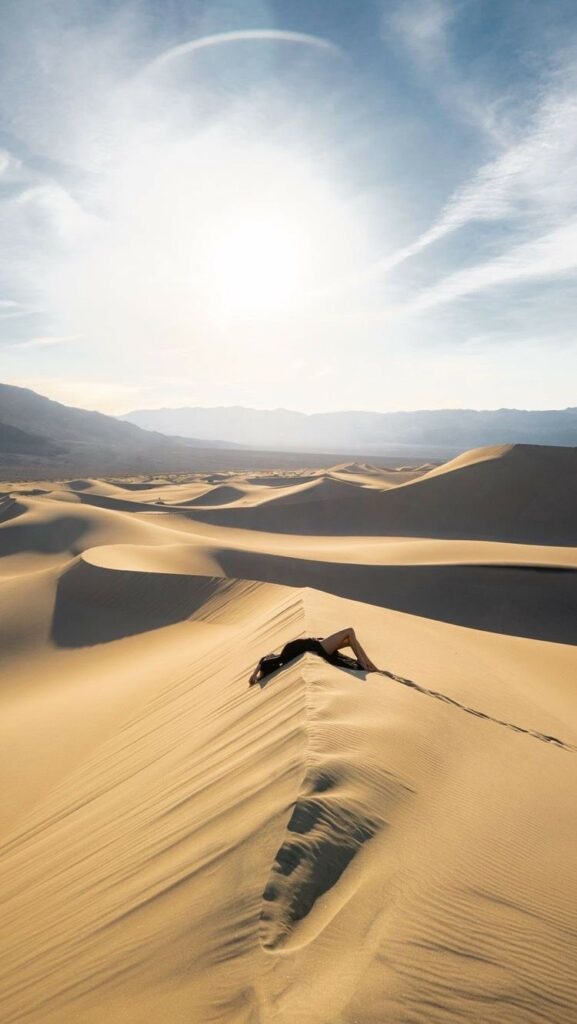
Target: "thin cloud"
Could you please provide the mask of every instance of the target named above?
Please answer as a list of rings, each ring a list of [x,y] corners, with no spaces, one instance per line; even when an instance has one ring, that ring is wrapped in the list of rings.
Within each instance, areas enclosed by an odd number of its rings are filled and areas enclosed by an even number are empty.
[[[445,206],[437,220],[414,242],[377,264],[372,270],[376,273],[383,273],[411,258],[429,246],[472,222],[512,220],[521,216],[536,219],[548,217],[555,219],[566,214],[567,208],[577,207],[577,182],[574,171],[577,158],[577,94],[572,92],[564,96],[550,95],[543,100],[533,122],[531,130],[516,144],[482,167],[468,183],[458,189]]]
[[[99,380],[70,379],[62,377],[16,377],[2,379],[4,383],[28,389],[63,404],[86,409],[95,409],[111,415],[118,415],[132,406],[142,391],[141,387],[122,384],[105,380]]]
[[[23,169],[22,161],[7,150],[5,149],[0,149],[0,176],[4,182],[11,182],[18,181],[25,176]]]
[[[205,36],[194,12],[169,4],[163,23],[143,17],[143,5],[119,2],[110,18],[97,4],[75,19],[73,0],[62,0],[43,18],[37,0],[20,0],[3,26],[0,113],[14,154],[0,155],[0,182],[17,175],[0,202],[1,322],[5,360],[37,389],[67,402],[115,411],[141,405],[187,403],[202,384],[205,403],[245,401],[255,394],[253,376],[274,387],[287,355],[308,360],[298,404],[345,403],[356,372],[331,382],[330,394],[307,386],[331,349],[347,360],[353,349],[364,403],[382,401],[378,385],[386,372],[401,402],[415,389],[414,352],[431,352],[418,401],[446,400],[446,385],[435,369],[470,337],[501,330],[503,353],[510,339],[542,333],[542,367],[569,324],[574,281],[556,288],[555,310],[549,308],[550,281],[574,274],[572,225],[577,214],[577,66],[572,72],[568,49],[577,19],[551,15],[552,35],[564,33],[565,67],[552,73],[554,39],[540,40],[541,17],[531,24],[531,4],[513,0],[513,14],[494,19],[495,44],[488,47],[472,0],[380,0],[392,57],[376,53],[372,29],[350,4],[318,22],[319,36],[268,29],[224,32],[231,20],[218,9]],[[228,314],[211,260],[232,226],[261,204],[304,226],[319,257],[301,294],[279,317]],[[344,52],[329,39],[350,39],[355,62],[340,79],[318,79],[319,70],[335,71]],[[548,280],[525,290],[523,303],[508,302],[514,282]],[[527,23],[509,51],[500,45],[519,17]],[[471,385],[470,401],[484,401],[490,385]],[[460,302],[462,296],[491,292],[492,303]],[[273,55],[305,60],[292,74]],[[514,360],[502,362],[519,398]],[[558,373],[565,388],[572,373],[566,363]],[[434,133],[437,162],[424,150]],[[244,61],[248,48],[255,59],[249,75]],[[462,383],[456,371],[450,384],[456,395]],[[81,336],[83,345],[53,339]],[[399,98],[400,62],[406,89]],[[410,315],[431,309],[418,323]],[[123,390],[137,380],[137,393]]]
[[[453,30],[465,14],[472,0],[402,0],[396,3],[383,0],[381,34],[385,43],[392,40],[395,47],[402,46],[420,75],[426,79],[428,86],[441,102],[462,120],[482,130],[485,135],[494,141],[503,141],[503,96],[493,97],[489,82],[481,83],[469,74],[464,77],[453,56]]]
[[[63,344],[75,340],[77,336],[69,335],[48,335],[29,338],[24,340],[7,343],[4,347],[10,349],[25,350],[32,349],[47,348]]]
[[[269,29],[232,31],[205,36],[171,48],[162,53],[147,65],[147,70],[155,69],[163,66],[175,59],[203,49],[233,43],[248,41],[267,41],[293,43],[312,47],[330,53],[334,56],[343,57],[343,51],[329,40],[304,33]]]
[[[16,309],[5,307],[9,310],[7,312],[3,312],[0,306],[0,321],[30,316],[38,315],[41,311],[37,309],[16,308]]]
[[[392,14],[388,3],[385,8],[382,26],[384,35],[391,31],[402,39],[405,45],[419,61],[427,65],[437,67],[440,61],[448,55],[448,31],[459,12],[460,5],[444,0],[414,0],[408,3],[402,3],[393,8]]]
[[[416,300],[401,310],[406,313],[419,313],[432,307],[448,303],[467,295],[498,286],[538,279],[572,276],[577,273],[577,216],[572,221],[532,241],[518,245],[499,257],[449,275],[438,284],[422,292]]]
[[[520,103],[504,144],[496,132],[492,138],[499,151],[454,192],[431,225],[412,242],[372,266],[366,278],[377,280],[451,235],[472,224],[500,224],[508,232],[503,236],[509,244],[491,259],[449,274],[437,283],[425,288],[412,302],[396,307],[396,312],[417,313],[479,291],[532,279],[572,276],[577,265],[575,227],[577,216],[577,61],[569,45],[550,62],[548,81],[533,98],[533,113],[527,121],[526,104]],[[451,31],[456,15],[464,11],[467,0],[403,0],[388,17],[387,23],[422,69],[440,80],[433,83],[453,105],[455,112],[463,113],[463,84],[466,96],[468,83],[461,83],[451,49]],[[512,97],[505,95],[499,101],[506,106]]]

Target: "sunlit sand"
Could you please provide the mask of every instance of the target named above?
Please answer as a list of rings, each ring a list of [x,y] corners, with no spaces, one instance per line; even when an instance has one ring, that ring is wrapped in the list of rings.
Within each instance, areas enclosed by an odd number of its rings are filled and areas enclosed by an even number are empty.
[[[3,787],[2,792],[2,1021],[38,1024],[139,1024],[168,1021],[172,1024],[394,1024],[466,1021],[566,1023],[577,1019],[577,869],[575,860],[577,759],[575,583],[575,450],[500,447],[473,452],[443,467],[386,471],[363,463],[292,473],[90,480],[6,486],[0,503]],[[247,683],[258,657],[297,636],[324,636],[351,623],[383,674],[344,671],[307,653],[254,688]]]

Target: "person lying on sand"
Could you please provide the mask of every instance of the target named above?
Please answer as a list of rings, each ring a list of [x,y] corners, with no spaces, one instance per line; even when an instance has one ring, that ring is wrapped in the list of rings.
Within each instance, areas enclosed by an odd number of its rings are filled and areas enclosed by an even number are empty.
[[[262,657],[255,668],[249,680],[249,686],[253,686],[262,679],[301,654],[308,651],[319,655],[332,664],[345,668],[369,671],[379,671],[375,665],[368,656],[358,640],[354,628],[348,627],[324,638],[316,638],[308,637],[296,639],[286,643],[279,654],[269,654]],[[350,647],[356,655],[354,659],[340,653],[341,648]]]

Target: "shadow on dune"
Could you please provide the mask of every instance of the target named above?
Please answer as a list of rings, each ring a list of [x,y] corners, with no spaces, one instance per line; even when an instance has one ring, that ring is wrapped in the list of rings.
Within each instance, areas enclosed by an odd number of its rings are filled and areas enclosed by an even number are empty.
[[[52,639],[57,646],[67,648],[94,645],[161,628],[187,619],[202,607],[222,584],[223,580],[209,577],[144,572],[116,571],[92,565],[80,560],[68,569],[61,577],[58,583],[51,630]]]
[[[211,524],[286,534],[352,536],[391,536],[506,541],[518,543],[571,546],[577,543],[577,449],[560,449],[519,445],[503,457],[480,461],[381,492],[348,484],[330,488],[334,481],[323,481],[318,491],[294,495],[288,500],[271,500],[256,507],[215,510],[195,510],[188,514]]]
[[[156,506],[152,503],[145,501],[132,500],[128,498],[119,497],[93,493],[77,492],[81,503],[92,506],[116,511],[135,512],[146,510],[155,510]]]
[[[87,526],[80,518],[72,516],[63,516],[44,522],[19,524],[8,526],[0,531],[0,558],[22,552],[32,552],[44,554],[54,554],[70,551],[72,547],[85,533]]]
[[[94,481],[81,479],[77,479],[66,482],[69,489],[77,492],[81,492],[88,489],[94,485]]]
[[[109,483],[126,491],[144,491],[157,489],[162,486],[166,486],[168,482],[166,480],[162,480],[146,482],[132,482],[120,479],[121,480],[110,480]]]
[[[475,629],[573,645],[577,645],[577,571],[569,569],[477,565],[391,566],[339,564],[224,549],[219,552],[220,564],[227,575],[327,591],[338,596]]]
[[[26,506],[14,499],[8,497],[0,500],[0,524],[8,522],[22,515],[26,510]]]
[[[309,914],[317,900],[334,887],[363,844],[374,836],[378,828],[377,821],[350,808],[320,799],[300,799],[296,804],[287,828],[287,837],[277,852],[271,875],[263,894],[264,905],[260,917],[260,939],[264,949],[273,950],[283,945],[295,925]]]
[[[240,488],[235,487],[228,485],[220,485],[212,490],[181,503],[187,506],[220,505],[220,504],[227,505],[244,497],[244,491]]]
[[[281,477],[274,475],[265,475],[261,476],[246,477],[246,483],[255,484],[270,487],[289,487],[298,484],[310,483],[318,477],[316,475],[302,476],[293,476]]]
[[[388,819],[394,807],[404,803],[415,791],[403,780],[386,771],[373,770],[369,773],[344,760],[326,762],[308,769],[287,825],[284,839],[276,854],[263,895],[258,936],[264,949],[273,952],[291,945],[292,935],[299,925],[315,908],[317,901],[338,885],[342,876],[363,846],[388,825]],[[356,789],[357,797],[351,797]]]

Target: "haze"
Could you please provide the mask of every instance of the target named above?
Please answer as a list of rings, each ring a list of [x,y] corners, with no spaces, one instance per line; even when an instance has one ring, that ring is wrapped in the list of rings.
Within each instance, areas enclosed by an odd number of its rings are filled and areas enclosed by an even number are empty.
[[[572,3],[411,0],[383,3],[260,2],[172,4],[23,0],[4,9],[0,87],[1,207],[0,335],[2,379],[71,404],[117,414],[142,407],[231,404],[310,411],[477,407],[558,408],[574,404],[573,380],[577,371],[572,315],[577,265],[577,11]]]

